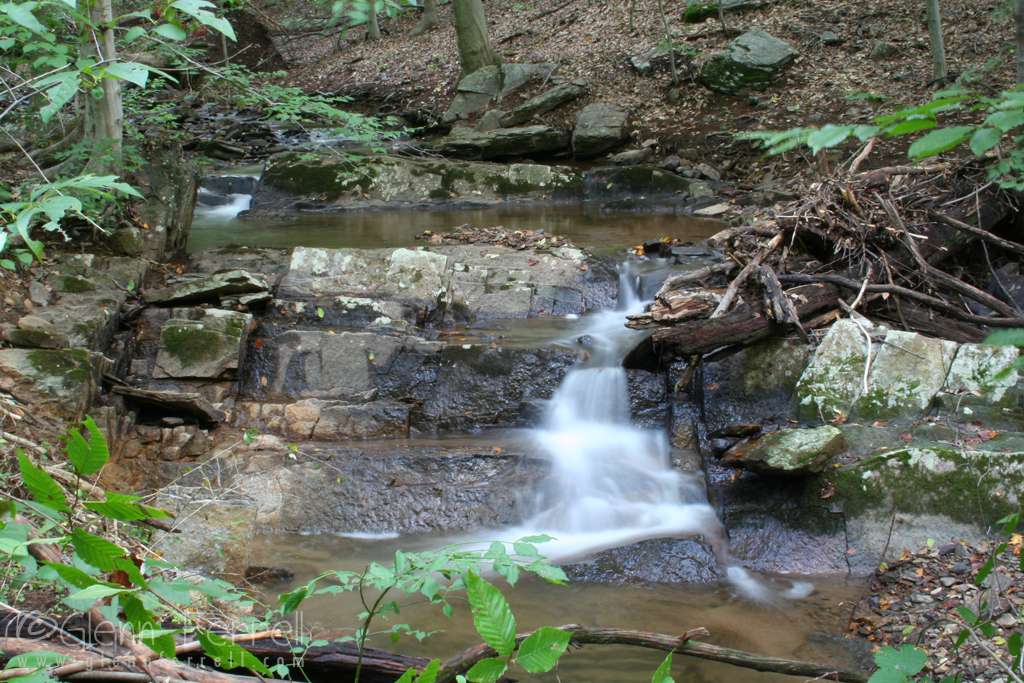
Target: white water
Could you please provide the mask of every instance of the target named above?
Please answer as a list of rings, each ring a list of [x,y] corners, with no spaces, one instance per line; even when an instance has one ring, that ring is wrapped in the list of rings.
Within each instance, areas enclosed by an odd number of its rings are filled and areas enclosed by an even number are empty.
[[[802,597],[809,592],[809,584],[796,584],[781,594],[742,568],[729,563],[722,526],[707,500],[702,481],[696,476],[672,468],[670,444],[664,430],[641,429],[632,424],[626,372],[621,363],[641,333],[625,328],[625,316],[645,309],[627,268],[620,275],[620,307],[591,316],[581,338],[587,338],[585,357],[569,372],[549,403],[542,425],[531,432],[534,440],[551,465],[551,473],[532,499],[534,514],[513,532],[550,534],[555,540],[541,546],[545,555],[556,563],[583,559],[599,551],[650,539],[702,535],[715,549],[720,562],[727,563],[726,577],[741,594],[753,600],[770,601],[780,597]]]
[[[238,216],[238,214],[249,209],[251,204],[252,196],[248,194],[231,194],[226,196],[231,200],[227,203],[218,205],[205,205],[200,202],[196,206],[195,213],[197,218],[212,221],[225,221],[232,220]]]

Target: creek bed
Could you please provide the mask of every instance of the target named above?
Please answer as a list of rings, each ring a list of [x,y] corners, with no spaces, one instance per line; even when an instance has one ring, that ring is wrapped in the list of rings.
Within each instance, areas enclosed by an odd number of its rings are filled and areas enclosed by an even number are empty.
[[[579,246],[604,254],[611,254],[648,240],[669,237],[685,241],[699,241],[722,229],[725,225],[714,220],[671,214],[602,211],[599,207],[576,204],[547,206],[508,206],[469,210],[374,211],[325,214],[308,213],[285,217],[258,217],[237,219],[216,206],[212,211],[199,207],[196,212],[188,247],[192,254],[214,247],[242,244],[254,248],[288,248],[296,246],[328,248],[373,248],[404,247],[427,244],[417,238],[426,230],[439,232],[464,224],[539,229],[566,237]]]
[[[841,636],[854,601],[863,587],[862,582],[830,578],[814,578],[815,593],[803,600],[783,600],[774,605],[762,605],[738,598],[725,586],[654,585],[616,585],[579,583],[557,586],[526,576],[513,588],[500,584],[516,615],[518,630],[567,623],[678,633],[701,625],[712,632],[708,642],[764,654],[830,663],[839,667],[856,668],[855,658]],[[452,540],[433,536],[367,539],[325,535],[315,536],[280,535],[259,537],[250,545],[252,564],[282,566],[295,573],[294,580],[266,588],[266,599],[274,601],[276,594],[302,584],[328,569],[361,570],[368,561],[391,562],[395,550],[424,551]],[[394,645],[385,635],[374,638],[370,645],[414,655],[447,657],[477,642],[467,606],[455,600],[452,619],[445,619],[439,608],[425,604],[421,596],[400,598],[401,614],[391,616],[391,623],[407,623],[417,629],[438,631],[421,643],[407,636]],[[562,680],[595,683],[618,683],[648,680],[664,654],[621,646],[590,646],[563,658],[559,671]],[[350,635],[362,607],[352,593],[309,599],[301,609],[301,626],[325,638]],[[679,681],[711,683],[744,683],[793,682],[803,679],[746,670],[677,656],[674,669]],[[555,675],[531,676],[517,669],[514,678],[524,681],[556,681]]]

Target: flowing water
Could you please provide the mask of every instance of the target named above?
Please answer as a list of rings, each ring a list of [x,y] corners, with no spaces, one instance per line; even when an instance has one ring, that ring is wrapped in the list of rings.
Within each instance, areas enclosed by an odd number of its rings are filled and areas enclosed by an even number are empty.
[[[768,587],[780,583],[754,576],[728,561],[723,529],[707,499],[702,478],[672,468],[670,443],[664,430],[642,429],[632,424],[624,356],[643,334],[624,328],[625,315],[644,309],[635,278],[627,264],[622,267],[619,307],[558,324],[512,323],[534,343],[538,334],[584,349],[548,404],[542,420],[524,436],[535,453],[548,459],[550,474],[535,491],[522,491],[529,513],[515,528],[481,530],[459,537],[346,534],[316,537],[275,536],[258,539],[251,549],[250,563],[284,566],[295,573],[295,584],[306,581],[325,569],[361,569],[369,560],[388,561],[396,550],[426,550],[452,541],[486,543],[545,532],[556,539],[540,546],[546,556],[558,562],[583,561],[600,551],[650,539],[701,535],[714,548],[730,582],[719,586],[605,585],[581,583],[559,588],[528,577],[508,594],[521,629],[568,622],[677,633],[700,625],[710,629],[715,643],[767,654],[850,664],[850,656],[835,635],[841,632],[858,586],[833,579],[816,581],[812,595],[809,584],[794,584],[787,592]],[[302,216],[287,220],[235,220],[234,215],[248,206],[247,195],[236,195],[225,205],[198,210],[190,244],[191,251],[241,242],[249,246],[391,247],[413,245],[418,234],[466,223],[536,228],[563,235],[588,248],[611,252],[644,240],[664,236],[698,240],[721,227],[716,223],[663,215],[611,215],[570,206],[537,208],[507,207],[472,211],[384,212]],[[605,683],[647,680],[663,655],[626,648],[592,648],[566,659],[559,672],[565,680]],[[414,654],[448,655],[478,641],[465,610],[446,621],[435,608],[414,599],[403,605],[400,620],[426,630],[442,629],[422,644],[408,638],[395,646],[384,640],[372,644]],[[329,636],[344,635],[362,608],[353,595],[309,600],[302,612],[303,626]],[[708,663],[686,661],[677,666],[686,681],[742,682],[795,680]],[[523,681],[557,680],[554,676],[516,676]]]

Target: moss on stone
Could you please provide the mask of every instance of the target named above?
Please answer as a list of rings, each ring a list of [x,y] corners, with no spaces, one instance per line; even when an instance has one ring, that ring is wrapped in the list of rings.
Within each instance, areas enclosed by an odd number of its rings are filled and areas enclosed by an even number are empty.
[[[55,288],[59,291],[67,293],[83,293],[96,291],[97,288],[94,282],[85,277],[74,275],[59,275],[55,281]]]
[[[189,321],[181,321],[177,324],[169,324],[164,326],[161,332],[161,343],[164,350],[184,365],[188,366],[194,363],[216,359],[221,353],[221,348],[225,339],[224,335],[216,331],[205,329],[201,323]],[[240,330],[233,336],[237,339],[242,334]],[[227,325],[233,325],[234,321],[227,321]]]
[[[85,349],[61,349],[57,350],[45,349],[33,350],[28,356],[29,361],[35,371],[41,376],[59,378],[65,386],[83,384],[89,380],[91,373],[91,366],[89,352]]]

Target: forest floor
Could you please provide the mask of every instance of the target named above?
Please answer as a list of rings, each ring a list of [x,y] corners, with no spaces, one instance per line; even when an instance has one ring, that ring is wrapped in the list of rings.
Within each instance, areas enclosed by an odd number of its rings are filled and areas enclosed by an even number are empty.
[[[764,3],[759,9],[726,13],[727,34],[715,18],[694,25],[682,22],[682,3],[670,3],[669,23],[675,41],[687,55],[680,66],[682,84],[674,93],[668,67],[642,77],[630,67],[628,59],[657,45],[664,33],[655,0],[637,0],[634,27],[630,28],[629,3],[595,0],[506,0],[485,3],[492,40],[506,62],[558,62],[562,77],[585,80],[589,85],[588,101],[618,102],[633,111],[633,142],[658,139],[662,151],[710,163],[738,178],[791,177],[783,159],[761,160],[750,144],[733,139],[734,132],[839,122],[858,123],[902,105],[926,100],[944,84],[933,83],[924,5],[916,0],[790,0]],[[280,33],[276,42],[290,67],[287,80],[311,91],[375,95],[385,101],[387,111],[436,115],[447,107],[459,77],[459,62],[448,4],[440,7],[440,27],[417,37],[409,34],[419,18],[413,11],[382,21],[383,39],[365,43],[358,28],[339,38],[337,32],[323,30],[326,16],[292,0],[268,0],[262,12]],[[990,93],[1012,86],[1012,22],[1000,3],[971,0],[945,0],[942,5],[949,72],[966,86]],[[783,77],[766,90],[742,96],[720,96],[695,81],[700,63],[743,31],[759,28],[790,43],[800,53]],[[545,122],[568,127],[573,112],[566,108],[548,114]],[[902,155],[903,143],[877,146],[875,159]]]

